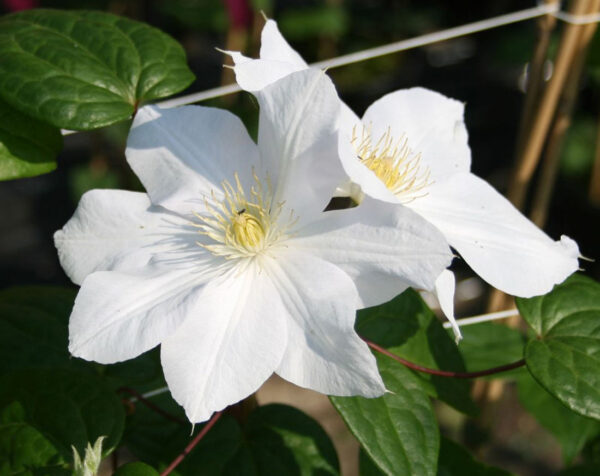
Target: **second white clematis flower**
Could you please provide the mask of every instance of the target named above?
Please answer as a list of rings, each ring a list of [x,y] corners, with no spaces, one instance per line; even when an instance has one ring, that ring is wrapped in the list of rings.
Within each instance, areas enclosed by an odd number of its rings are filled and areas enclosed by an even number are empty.
[[[286,77],[256,94],[260,108],[258,145],[251,140],[238,118],[223,110],[194,106],[165,110],[147,106],[137,113],[127,144],[126,157],[148,193],[102,190],[87,192],[72,219],[54,236],[62,265],[73,281],[81,286],[70,320],[70,352],[76,356],[106,364],[130,359],[160,344],[162,365],[169,388],[192,422],[205,421],[213,413],[254,393],[273,372],[298,385],[333,395],[379,396],[385,391],[373,355],[353,329],[356,308],[381,303],[408,286],[431,289],[436,277],[452,258],[443,236],[410,210],[366,200],[355,209],[323,212],[337,183],[345,177],[338,157],[336,124],[340,103],[331,81],[320,71],[306,70]]]
[[[525,217],[507,200],[486,182],[470,172],[471,156],[464,119],[464,104],[424,88],[412,88],[391,93],[374,102],[367,110],[361,120],[343,103],[340,118],[340,154],[346,171],[351,180],[342,188],[359,202],[365,195],[390,203],[401,204],[415,211],[442,232],[448,241],[479,276],[496,288],[514,296],[529,297],[546,293],[578,269],[579,251],[576,242],[565,236],[555,242]],[[234,59],[236,78],[243,90],[256,91],[291,73],[309,67],[281,36],[274,21],[268,20],[262,32],[260,59],[254,60],[235,52],[227,52]],[[460,333],[453,317],[454,275],[445,270],[436,281],[436,293],[443,311],[453,324],[458,338]]]

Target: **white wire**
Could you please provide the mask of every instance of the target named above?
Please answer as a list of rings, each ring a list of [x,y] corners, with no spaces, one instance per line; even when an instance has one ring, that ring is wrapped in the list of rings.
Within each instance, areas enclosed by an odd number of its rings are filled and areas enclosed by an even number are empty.
[[[590,18],[598,16],[586,15],[581,17],[570,15],[560,11],[560,2],[549,4],[541,4],[534,7],[436,32],[349,54],[314,63],[309,66],[325,69],[334,68],[354,63],[397,52],[403,51],[471,34],[539,17],[544,15],[551,14],[564,21],[572,23],[582,22],[581,24],[593,22]],[[236,84],[231,84],[158,102],[157,107],[170,108],[194,103],[207,100],[238,92],[242,89]],[[69,135],[79,131],[62,130],[63,135]]]
[[[466,318],[460,319],[457,322],[459,326],[463,326],[505,318],[518,315],[519,311],[515,309],[508,310],[497,312],[474,316]],[[165,393],[169,391],[168,387],[165,386],[142,394],[142,397],[146,399],[158,395]],[[451,328],[450,322],[445,322],[443,325],[444,328]],[[135,396],[129,400],[133,403],[138,400]]]
[[[514,316],[519,315],[519,311],[515,309],[508,310],[491,313],[474,316],[456,320],[459,327],[490,321],[506,318]],[[450,322],[444,322],[443,325],[444,328],[448,329],[452,327]]]
[[[325,69],[330,69],[358,62],[393,53],[407,50],[459,37],[542,16],[548,14],[555,14],[559,9],[559,3],[545,4],[499,16],[432,33],[345,55],[314,63],[309,66]],[[187,95],[157,103],[161,107],[176,107],[218,97],[240,91],[239,85],[234,84]]]

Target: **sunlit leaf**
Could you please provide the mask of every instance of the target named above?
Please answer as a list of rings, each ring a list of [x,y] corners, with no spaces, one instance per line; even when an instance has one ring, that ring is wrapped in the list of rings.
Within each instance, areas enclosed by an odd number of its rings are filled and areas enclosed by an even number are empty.
[[[528,299],[518,299],[517,303],[522,316],[537,333],[538,337],[529,341],[524,351],[528,369],[538,382],[564,404],[574,411],[584,416],[600,419],[600,284],[582,275],[573,275],[547,295]]]
[[[186,64],[185,53],[179,44],[167,35],[146,24],[98,11],[28,10],[3,17],[0,22],[0,97],[20,111],[57,127],[79,130],[93,129],[129,118],[140,104],[173,94],[187,87],[194,79]]]

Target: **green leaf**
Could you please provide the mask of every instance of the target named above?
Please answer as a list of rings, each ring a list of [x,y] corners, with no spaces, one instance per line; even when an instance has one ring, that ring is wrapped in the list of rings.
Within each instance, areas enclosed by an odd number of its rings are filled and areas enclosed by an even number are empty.
[[[114,475],[115,476],[159,476],[159,473],[155,469],[148,465],[144,463],[138,462],[132,462],[124,465],[118,468]]]
[[[252,412],[243,427],[230,415],[223,415],[194,449],[176,469],[173,474],[181,476],[195,476],[202,467],[202,475],[236,475],[240,474],[263,475],[281,474],[292,475],[316,475],[327,476],[339,474],[337,456],[333,445],[327,435],[317,422],[297,409],[288,406],[275,404],[259,407]],[[123,441],[125,446],[137,457],[159,468],[165,468],[191,441],[190,424],[180,424],[168,420],[138,403],[133,413],[128,416],[126,429]],[[178,417],[183,417],[168,394],[151,398],[154,404]],[[195,433],[202,430],[202,426],[197,426]]]
[[[60,367],[93,370],[91,364],[80,359],[72,358],[68,351],[68,319],[74,302],[75,292],[66,288],[37,286],[28,286],[10,288],[0,291],[0,374],[25,368]]]
[[[407,475],[423,476],[434,475],[437,464],[439,441],[439,433],[435,417],[427,394],[423,388],[423,382],[405,367],[387,357],[378,355],[377,359],[380,373],[389,392],[383,396],[375,399],[369,399],[361,397],[331,397],[332,402],[369,456],[384,473],[390,475]]]
[[[557,476],[598,476],[600,473],[600,465],[596,464],[590,464],[588,465],[582,465],[568,468],[560,472]]]
[[[60,461],[59,455],[54,447],[41,433],[31,426],[25,423],[10,423],[0,425],[0,474],[14,474],[27,469],[42,467],[59,463]]]
[[[150,398],[152,403],[176,418],[181,419],[180,423],[168,419],[139,402],[135,403],[128,413],[123,440],[123,444],[138,458],[158,468],[165,468],[188,445],[193,437],[191,433],[192,425],[188,422],[181,408],[167,392]],[[203,467],[203,474],[210,475],[223,474],[224,468],[242,445],[242,430],[234,418],[224,414],[192,452],[177,468],[173,475],[195,475],[199,466]],[[195,434],[202,430],[203,425],[196,425]]]
[[[105,126],[131,117],[139,103],[147,102],[176,93],[189,85],[195,79],[186,64],[185,54],[180,45],[166,34],[143,23],[101,12],[92,11],[29,10],[5,16],[0,21],[0,97],[20,111],[58,127],[77,130],[87,130]]]
[[[517,381],[519,399],[524,408],[534,416],[540,424],[553,434],[559,442],[562,448],[564,461],[568,464],[577,456],[590,437],[594,436],[600,429],[600,425],[597,421],[578,415],[562,404],[552,396],[529,375],[525,375]]]
[[[56,169],[56,158],[62,147],[62,136],[59,129],[25,115],[19,112],[0,99],[0,180],[6,180],[36,176]]]
[[[463,338],[458,346],[469,372],[484,370],[513,362],[523,358],[523,351],[526,341],[522,333],[515,329],[502,325],[490,322],[476,324],[462,327]],[[499,373],[492,377],[497,378],[505,378],[515,376],[515,372],[521,372],[521,369],[516,371]]]
[[[525,349],[525,357],[529,371],[541,385],[570,409],[584,416],[600,420],[600,284],[581,275],[573,275],[547,295],[528,299],[517,299],[517,304],[523,317],[538,334],[538,338],[530,340]]]
[[[446,438],[442,438],[440,444],[439,462],[437,476],[461,476],[465,475],[474,476],[510,476],[511,473],[501,469],[488,466],[475,460],[467,449],[456,443]]]
[[[258,470],[258,474],[295,474],[304,476],[317,475],[324,476],[339,475],[339,465],[335,449],[330,439],[317,422],[299,410],[290,406],[278,404],[272,404],[257,408],[253,411],[244,427],[244,435],[252,455],[253,462]]]
[[[0,408],[16,401],[20,403],[25,411],[25,421],[43,434],[65,458],[70,460],[72,456],[71,444],[82,454],[88,442],[95,442],[99,436],[106,436],[105,447],[106,453],[115,448],[121,437],[125,417],[122,403],[115,393],[105,387],[103,381],[91,374],[59,369],[48,368],[4,375],[0,380]]]
[[[465,371],[464,362],[456,345],[434,314],[415,291],[409,289],[389,302],[379,306],[358,311],[356,330],[364,338],[374,342],[407,360],[426,367],[461,372]],[[462,412],[473,415],[478,411],[470,396],[470,385],[469,381],[431,375],[423,373],[417,373],[418,378],[422,381],[429,395],[440,399]]]

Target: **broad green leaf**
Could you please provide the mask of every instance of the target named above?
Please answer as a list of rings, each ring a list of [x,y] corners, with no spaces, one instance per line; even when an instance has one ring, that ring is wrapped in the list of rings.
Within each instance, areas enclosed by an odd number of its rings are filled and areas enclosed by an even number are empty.
[[[415,291],[409,289],[389,302],[379,306],[358,311],[356,329],[359,335],[382,346],[407,360],[429,368],[465,372],[465,366],[457,346],[434,314]],[[462,412],[469,414],[477,414],[477,408],[470,398],[470,383],[465,380],[435,376],[423,373],[417,373],[418,378],[422,380],[429,395],[440,399]]]
[[[62,136],[59,129],[20,113],[0,98],[0,180],[7,180],[34,176],[49,172],[56,168],[56,158],[62,147]]]
[[[377,359],[380,373],[389,392],[383,396],[375,399],[369,399],[361,397],[331,397],[332,402],[341,415],[368,455],[383,472],[388,475],[425,476],[434,475],[436,470],[439,444],[439,433],[435,417],[427,394],[423,388],[423,382],[405,367],[387,357],[378,355]]]
[[[304,476],[317,475],[324,476],[339,475],[339,465],[335,449],[330,439],[317,422],[299,410],[290,406],[277,404],[272,404],[257,408],[252,412],[243,428],[244,436],[251,453],[253,462],[261,475],[275,474],[300,475]]]
[[[361,447],[359,450],[359,472],[360,476],[383,476],[384,474],[371,459]]]
[[[84,369],[93,369],[92,365],[80,359],[72,358],[68,351],[68,320],[74,300],[75,292],[66,288],[35,286],[10,288],[0,291],[0,374],[7,372],[25,368],[60,367]]]
[[[511,363],[523,358],[523,352],[526,340],[522,333],[515,329],[500,324],[485,322],[473,325],[463,326],[461,330],[463,337],[459,345],[460,351],[469,372],[479,371]],[[496,378],[507,378],[514,377],[518,371],[498,373],[492,377]]]
[[[534,416],[542,426],[552,433],[561,445],[565,462],[570,463],[579,453],[589,438],[600,432],[600,425],[597,421],[578,415],[562,404],[551,395],[529,375],[525,375],[517,381],[519,399],[524,408]]]
[[[517,304],[523,317],[538,334],[537,338],[529,341],[525,349],[525,356],[527,367],[536,380],[553,395],[572,410],[584,416],[600,419],[600,284],[581,275],[573,275],[547,295],[528,299],[518,299]]]
[[[472,476],[510,476],[510,473],[502,469],[488,466],[475,460],[467,449],[456,443],[446,438],[441,438],[440,447],[439,462],[437,476],[461,476],[465,475]]]
[[[0,377],[0,408],[18,401],[25,410],[25,422],[41,432],[65,458],[70,459],[72,455],[71,444],[82,454],[88,442],[95,442],[99,436],[105,436],[104,449],[108,452],[116,447],[121,438],[125,417],[122,403],[115,393],[106,387],[101,379],[89,373],[84,373],[63,369],[45,369],[24,371]]]
[[[246,423],[242,426],[230,415],[223,415],[194,449],[172,474],[182,476],[196,476],[202,467],[202,475],[236,475],[240,474],[259,475],[283,474],[290,475],[339,475],[338,463],[334,447],[324,431],[315,421],[295,408],[282,405],[268,405],[258,408],[250,414]],[[129,414],[123,443],[138,458],[158,468],[163,468],[173,460],[193,438],[190,434],[191,424],[171,422],[137,402],[134,412]],[[152,399],[154,404],[176,416],[184,418],[168,394],[164,394]],[[195,434],[202,429],[202,425],[196,425]]]
[[[104,126],[129,118],[140,104],[173,94],[187,87],[194,79],[186,64],[185,54],[180,45],[166,34],[143,23],[106,13],[94,11],[29,10],[5,16],[0,21],[0,97],[20,111],[58,127],[77,130],[88,130]]]
[[[144,463],[140,462],[132,462],[124,465],[118,468],[114,475],[115,476],[159,476],[159,473],[155,469],[148,465]]]
[[[582,465],[568,468],[560,472],[557,476],[598,476],[600,473],[600,464],[590,464],[588,465]]]
[[[60,458],[54,446],[38,431],[33,427],[25,423],[10,423],[0,425],[0,474],[16,474],[26,469],[37,468],[56,464],[60,462]]]
[[[159,469],[164,468],[177,457],[204,425],[196,425],[194,435],[191,434],[192,424],[188,422],[182,409],[172,398],[168,392],[150,398],[151,402],[181,422],[169,420],[138,401],[129,409],[122,443],[133,454],[141,460]],[[192,476],[198,474],[198,468],[202,467],[203,475],[221,475],[227,465],[236,455],[242,444],[243,438],[241,429],[236,420],[227,415],[223,415],[202,440],[177,468],[172,474],[176,476]]]

